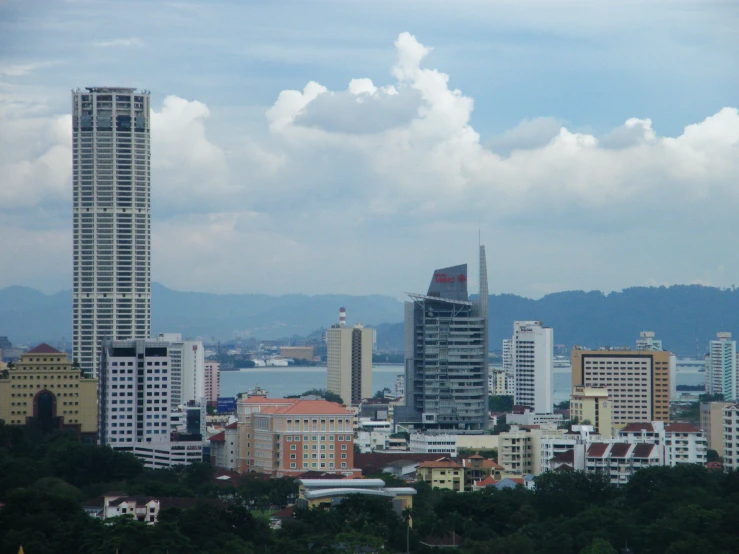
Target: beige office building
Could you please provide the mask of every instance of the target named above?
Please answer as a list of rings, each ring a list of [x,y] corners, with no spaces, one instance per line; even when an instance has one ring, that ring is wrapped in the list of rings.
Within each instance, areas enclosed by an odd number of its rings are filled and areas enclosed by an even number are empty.
[[[314,346],[282,346],[280,349],[280,356],[284,358],[289,358],[306,360],[311,361],[314,357]]]
[[[702,429],[707,440],[707,448],[716,451],[719,456],[724,456],[724,436],[723,421],[724,409],[733,405],[731,402],[702,402],[700,405],[700,428]]]
[[[373,330],[359,325],[349,326],[335,325],[326,331],[327,341],[327,389],[339,395],[346,405],[359,405],[362,399],[371,398],[373,394],[372,387],[372,362]]]
[[[572,393],[570,407],[570,413],[572,418],[576,418],[580,424],[588,424],[593,425],[595,432],[605,438],[612,438],[613,434],[612,405],[612,400],[607,389],[582,386],[574,386]]]
[[[81,439],[94,442],[97,436],[97,379],[83,377],[80,369],[73,366],[66,353],[61,352],[46,344],[42,344],[23,354],[13,369],[7,369],[7,375],[0,376],[0,419],[11,425],[39,425],[46,432],[56,429],[75,432]]]
[[[612,418],[614,427],[620,428],[629,423],[659,421],[670,422],[670,392],[671,388],[670,367],[670,352],[662,351],[638,351],[626,349],[597,350],[593,351],[582,349],[576,346],[571,353],[573,390],[578,386],[582,386],[607,389],[612,399]]]

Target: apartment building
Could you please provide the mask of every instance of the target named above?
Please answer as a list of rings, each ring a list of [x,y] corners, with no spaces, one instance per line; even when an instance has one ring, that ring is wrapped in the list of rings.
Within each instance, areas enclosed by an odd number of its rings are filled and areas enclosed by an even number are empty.
[[[707,443],[704,432],[700,429],[686,423],[675,423],[667,424],[656,421],[648,423],[632,423],[618,431],[617,441],[633,444],[648,443],[664,447],[664,464],[672,467],[682,464],[698,464],[705,465],[707,461]]]
[[[205,396],[205,373],[204,348],[201,341],[183,340],[180,333],[161,333],[157,336],[159,341],[168,343],[168,350],[170,358],[170,399],[172,408],[191,401],[198,401]]]
[[[410,435],[409,447],[411,452],[418,453],[432,453],[445,454],[452,457],[457,457],[457,435],[446,433],[434,434],[418,433],[414,433]]]
[[[488,378],[489,380],[489,394],[498,396],[505,395],[513,396],[515,393],[515,380],[512,371],[510,372],[499,369],[490,369]]]
[[[707,442],[707,448],[716,451],[722,458],[724,454],[724,431],[723,426],[724,412],[725,408],[731,406],[732,402],[702,402],[700,405],[700,427],[704,432]]]
[[[568,450],[572,450],[575,444],[591,438],[592,426],[579,426],[577,430],[571,433],[563,429],[557,429],[555,425],[535,426],[526,428],[513,425],[509,432],[499,434],[498,462],[508,473],[520,476],[528,474],[538,475],[546,470],[548,460]]]
[[[416,473],[418,481],[422,481],[428,484],[433,488],[444,489],[462,493],[465,489],[465,471],[461,464],[454,461],[447,457],[443,457],[434,461],[426,461],[420,464],[416,469]]]
[[[572,383],[573,389],[578,386],[606,389],[611,396],[611,409],[613,425],[618,428],[633,422],[670,421],[671,369],[671,354],[665,351],[635,351],[626,349],[586,350],[576,346],[572,351]]]
[[[553,329],[542,325],[541,321],[515,321],[511,349],[511,353],[515,386],[515,404],[529,407],[536,413],[547,414],[553,412]]]
[[[572,419],[576,419],[579,423],[593,425],[595,432],[605,438],[611,438],[613,434],[612,400],[606,388],[597,388],[578,385],[573,388],[570,405],[570,415]]]
[[[241,448],[240,471],[257,471],[279,477],[299,474],[309,470],[321,470],[341,473],[349,476],[357,473],[353,466],[354,446],[353,413],[338,404],[322,400],[275,399],[253,397],[240,400],[238,410]]]
[[[236,471],[238,469],[239,449],[240,449],[239,440],[238,424],[235,422],[225,427],[224,430],[210,437],[210,448],[211,464],[217,467]]]
[[[739,404],[734,403],[725,407],[723,411],[723,432],[724,438],[723,451],[724,469],[731,471],[739,470]]]
[[[706,372],[706,386],[708,394],[722,394],[725,401],[734,401],[739,400],[739,376],[737,370],[737,354],[736,341],[732,339],[731,332],[719,332],[715,340],[710,340]]]
[[[0,376],[0,419],[9,425],[24,425],[29,424],[38,426],[44,433],[56,429],[72,432],[85,442],[95,442],[97,438],[98,423],[97,418],[97,379],[85,377],[80,369],[74,366],[65,353],[44,343],[23,354],[12,369],[6,369]]]
[[[204,366],[205,379],[204,386],[204,394],[207,402],[216,403],[220,393],[220,363],[213,361],[205,361]]]
[[[373,330],[360,325],[349,327],[337,323],[326,331],[327,343],[327,390],[339,395],[345,404],[356,406],[360,404],[363,399],[371,398],[373,394],[372,385],[372,358]]]

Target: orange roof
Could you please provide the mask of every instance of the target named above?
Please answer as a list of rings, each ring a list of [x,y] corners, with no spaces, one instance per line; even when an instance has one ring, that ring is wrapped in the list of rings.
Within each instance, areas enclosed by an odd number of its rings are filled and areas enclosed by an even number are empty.
[[[212,442],[225,442],[225,432],[221,432],[217,434],[212,436],[209,440]]]
[[[480,481],[475,482],[475,486],[480,487],[485,487],[494,485],[498,483],[499,481],[494,479],[492,476],[487,476],[486,478]]]
[[[301,400],[298,398],[269,398],[258,396],[252,396],[254,397],[241,398],[238,403],[247,404],[275,404],[279,405],[292,404],[299,402]]]
[[[482,460],[482,464],[478,467],[488,468],[499,469],[505,469],[494,461],[480,456],[476,455],[469,458],[461,460],[463,467],[473,467],[469,460]]]
[[[274,406],[263,409],[260,413],[267,413],[291,415],[353,415],[352,412],[344,408],[339,404],[325,400],[297,400],[289,406]]]
[[[523,485],[525,484],[524,480],[521,478],[513,477],[508,479],[518,484]]]
[[[437,460],[431,461],[426,461],[420,464],[417,468],[429,468],[436,469],[443,468],[462,469],[461,465],[448,458],[443,457]]]
[[[27,352],[29,354],[63,354],[60,351],[52,347],[46,343],[43,343],[32,349]]]

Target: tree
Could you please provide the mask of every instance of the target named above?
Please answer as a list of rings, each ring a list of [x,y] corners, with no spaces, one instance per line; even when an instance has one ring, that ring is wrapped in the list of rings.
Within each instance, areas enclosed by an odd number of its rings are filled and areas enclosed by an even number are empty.
[[[489,411],[494,412],[504,412],[509,413],[513,411],[514,400],[513,396],[507,395],[491,395],[489,398]]]
[[[712,449],[708,449],[707,452],[707,461],[710,462],[718,462],[722,461],[722,459],[719,455],[717,451]]]
[[[570,402],[571,401],[567,400],[554,405],[554,409],[557,410],[569,410],[570,408]]]
[[[609,542],[604,539],[600,538],[596,538],[589,546],[581,551],[581,554],[618,554],[615,548]]]

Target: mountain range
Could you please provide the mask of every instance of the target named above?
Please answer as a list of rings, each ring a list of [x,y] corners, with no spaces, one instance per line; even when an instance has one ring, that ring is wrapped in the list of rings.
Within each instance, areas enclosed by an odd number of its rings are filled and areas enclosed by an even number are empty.
[[[709,340],[719,331],[735,332],[739,337],[739,290],[690,285],[667,287],[637,287],[611,293],[572,291],[550,294],[536,300],[509,294],[489,296],[490,344],[491,350],[498,350],[502,339],[511,337],[513,320],[538,320],[554,328],[555,343],[570,348],[574,343],[590,347],[609,346],[633,346],[641,330],[652,330],[664,343],[665,347],[681,355],[703,355]],[[227,340],[235,337],[271,339],[308,335],[337,322],[339,307],[347,307],[349,323],[360,322],[377,328],[377,339],[379,348],[401,350],[403,346],[403,303],[395,298],[379,295],[305,295],[219,294],[175,291],[160,284],[152,284],[152,333],[177,332],[186,337]],[[13,286],[0,290],[0,336],[7,335],[12,342],[23,344],[70,342],[71,338],[72,308],[71,290],[48,295],[27,287]]]

